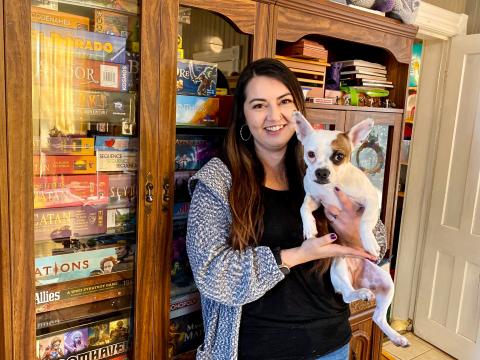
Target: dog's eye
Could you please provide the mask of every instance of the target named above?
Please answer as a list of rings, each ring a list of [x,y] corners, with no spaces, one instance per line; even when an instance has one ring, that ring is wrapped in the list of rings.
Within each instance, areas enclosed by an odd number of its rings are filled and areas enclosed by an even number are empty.
[[[307,154],[308,158],[312,159],[315,158],[315,153],[312,151],[308,151]]]
[[[333,160],[336,162],[341,162],[344,158],[345,157],[343,153],[337,152],[339,153],[335,153],[334,156]]]

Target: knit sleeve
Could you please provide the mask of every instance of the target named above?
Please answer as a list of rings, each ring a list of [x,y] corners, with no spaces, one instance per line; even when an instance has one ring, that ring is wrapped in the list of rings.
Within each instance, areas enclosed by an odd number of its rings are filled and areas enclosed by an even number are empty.
[[[194,191],[190,207],[187,231],[187,250],[196,285],[203,296],[229,306],[240,306],[253,301],[259,298],[285,277],[278,268],[271,250],[266,246],[250,247],[241,251],[233,249],[227,242],[230,235],[230,211],[220,199],[212,194],[211,190],[199,181]]]
[[[380,247],[380,251],[379,256],[377,260],[377,264],[382,262],[387,250],[387,237],[386,228],[382,221],[379,219],[376,224],[374,228],[373,233]]]

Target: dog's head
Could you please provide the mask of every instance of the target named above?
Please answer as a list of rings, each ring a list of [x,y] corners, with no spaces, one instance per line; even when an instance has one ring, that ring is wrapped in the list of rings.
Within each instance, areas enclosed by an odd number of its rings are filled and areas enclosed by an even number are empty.
[[[300,112],[294,111],[293,118],[296,123],[296,131],[297,137],[304,147],[304,159],[307,166],[307,176],[313,181],[322,185],[331,184],[334,186],[339,184],[339,178],[343,175],[344,171],[348,171],[346,164],[350,163],[351,154],[355,147],[363,142],[370,132],[373,127],[374,123],[372,119],[366,119],[354,126],[346,133],[338,131],[320,130],[315,130]]]

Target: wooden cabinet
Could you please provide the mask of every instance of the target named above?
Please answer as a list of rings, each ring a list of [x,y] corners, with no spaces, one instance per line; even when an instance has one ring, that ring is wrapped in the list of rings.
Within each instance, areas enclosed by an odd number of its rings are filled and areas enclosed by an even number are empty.
[[[171,268],[174,167],[176,126],[175,117],[177,34],[179,5],[206,10],[223,18],[240,33],[248,35],[250,47],[245,55],[248,61],[274,55],[279,44],[298,40],[303,37],[312,38],[325,45],[333,59],[348,59],[357,57],[385,64],[395,87],[391,95],[398,109],[378,109],[343,106],[308,106],[308,118],[315,124],[331,125],[338,129],[346,130],[365,117],[374,117],[377,125],[386,127],[386,146],[382,192],[382,216],[391,237],[394,216],[396,173],[411,47],[416,33],[415,28],[390,19],[352,9],[327,0],[260,0],[256,1],[244,0],[173,0],[167,1],[145,0],[141,2],[141,75],[139,93],[139,160],[137,184],[137,242],[133,318],[134,340],[131,346],[134,359],[167,359],[170,304],[170,276]],[[31,25],[31,0],[8,1],[0,0],[2,10],[1,25],[0,77],[5,85],[0,92],[0,172],[3,180],[0,189],[0,232],[1,236],[0,277],[0,333],[9,334],[0,340],[0,358],[8,360],[35,359],[35,284],[33,218],[32,78]],[[352,359],[378,359],[381,335],[371,321],[371,305],[352,315],[354,335],[352,342]]]

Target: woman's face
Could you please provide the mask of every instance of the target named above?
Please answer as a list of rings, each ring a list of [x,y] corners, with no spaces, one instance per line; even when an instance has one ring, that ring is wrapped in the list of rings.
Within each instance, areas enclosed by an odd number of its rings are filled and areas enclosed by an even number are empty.
[[[295,132],[295,126],[292,120],[292,113],[296,108],[292,95],[286,86],[280,81],[270,77],[264,76],[255,76],[249,82],[246,87],[245,94],[244,112],[247,124],[254,139],[255,147],[257,151],[268,152],[282,150],[286,149],[286,145]],[[246,129],[244,133],[247,137]]]

